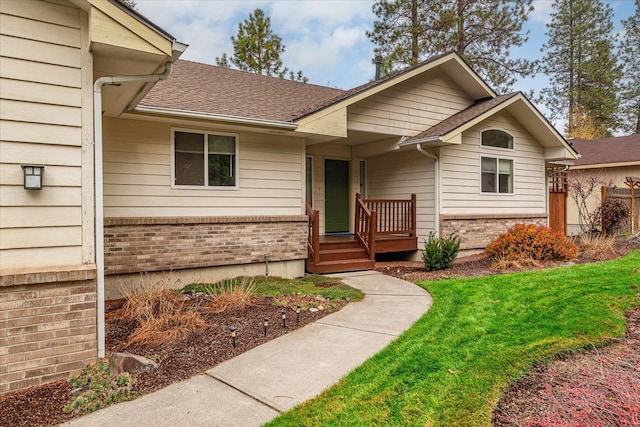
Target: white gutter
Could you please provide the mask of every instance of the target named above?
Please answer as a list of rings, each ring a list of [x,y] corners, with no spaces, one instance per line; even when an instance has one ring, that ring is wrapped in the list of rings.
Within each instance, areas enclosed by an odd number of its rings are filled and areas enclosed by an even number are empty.
[[[416,146],[417,151],[423,155],[430,158],[434,160],[434,186],[435,190],[434,199],[434,214],[435,232],[438,237],[440,236],[440,212],[439,214],[440,206],[439,170],[439,158],[436,156],[429,153],[423,149],[419,143]]]
[[[219,121],[246,125],[274,127],[289,130],[294,130],[298,127],[297,123],[278,121],[274,120],[250,118],[220,114],[213,114],[187,110],[183,110],[160,107],[144,106],[136,106],[135,112],[152,114],[175,117],[213,121]]]
[[[172,62],[167,62],[163,73],[157,74],[130,76],[107,76],[98,78],[94,84],[94,139],[95,163],[94,167],[95,201],[96,264],[97,274],[97,326],[98,358],[105,357],[105,315],[104,306],[105,302],[104,279],[104,206],[103,175],[103,141],[102,118],[102,86],[107,85],[119,85],[124,83],[145,82],[155,82],[167,79],[172,72]]]
[[[443,140],[442,136],[433,136],[424,138],[416,139],[412,139],[408,138],[404,141],[400,142],[399,145],[400,146],[419,144],[437,142],[442,142]]]

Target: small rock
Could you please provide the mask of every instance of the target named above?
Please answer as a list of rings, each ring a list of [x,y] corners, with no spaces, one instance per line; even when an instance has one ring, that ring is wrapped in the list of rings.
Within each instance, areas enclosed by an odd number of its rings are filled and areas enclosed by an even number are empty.
[[[316,308],[320,311],[323,311],[324,309],[324,307],[320,305],[321,306],[319,306]]]
[[[109,368],[111,374],[118,374],[126,372],[134,375],[155,370],[159,365],[154,361],[141,356],[125,352],[121,353],[113,353],[109,360]]]
[[[309,307],[309,312],[317,312],[319,311],[318,308],[311,307],[310,309]]]

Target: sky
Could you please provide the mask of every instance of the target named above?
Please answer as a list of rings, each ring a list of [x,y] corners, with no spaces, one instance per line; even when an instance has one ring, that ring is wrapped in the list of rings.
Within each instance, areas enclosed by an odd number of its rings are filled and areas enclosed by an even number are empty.
[[[248,17],[256,8],[261,8],[271,19],[271,30],[281,37],[286,48],[281,57],[285,66],[294,71],[302,70],[309,79],[309,83],[348,89],[373,80],[375,68],[372,62],[374,46],[366,35],[366,31],[372,29],[375,16],[372,11],[373,0],[169,0],[135,0],[139,12],[189,46],[181,58],[215,65],[215,58],[225,53],[232,57],[233,53],[230,37],[237,34],[238,24]],[[514,57],[524,57],[530,59],[541,59],[540,49],[546,40],[544,24],[549,23],[553,0],[534,0],[534,10],[524,28],[530,32],[529,42],[513,51]],[[610,0],[605,2],[612,7],[614,14],[614,26],[619,38],[623,36],[621,20],[634,14],[634,0]],[[539,75],[532,78],[519,80],[513,88],[527,93],[531,90],[537,92],[549,83],[545,75]]]

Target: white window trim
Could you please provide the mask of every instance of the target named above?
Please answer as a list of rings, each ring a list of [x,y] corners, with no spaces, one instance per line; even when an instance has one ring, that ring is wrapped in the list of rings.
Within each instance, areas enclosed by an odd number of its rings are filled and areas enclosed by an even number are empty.
[[[315,166],[314,161],[314,156],[309,154],[305,154],[304,173],[305,190],[303,196],[305,200],[310,206],[314,207],[314,190],[313,192],[314,178],[315,178],[314,173]],[[311,159],[311,187],[312,188],[308,189],[306,183],[306,165],[307,159]],[[306,200],[307,190],[309,190],[311,196],[311,200]]]
[[[204,190],[212,190],[235,191],[240,190],[239,148],[240,142],[239,134],[225,132],[211,131],[199,129],[181,128],[177,128],[171,127],[171,189]],[[235,139],[235,168],[236,174],[234,186],[212,186],[204,185],[200,186],[190,185],[175,185],[175,132],[183,132],[203,134],[205,137],[205,152],[203,162],[207,157],[207,135],[233,136]],[[205,182],[208,182],[208,162],[205,161]]]
[[[479,174],[479,191],[481,195],[490,196],[513,196],[517,193],[515,191],[516,183],[516,162],[514,158],[510,157],[504,157],[493,155],[491,153],[487,154],[483,153],[480,153],[479,162],[480,169]],[[499,169],[499,160],[508,160],[512,162],[512,185],[513,191],[508,193],[502,193],[498,191],[492,192],[486,192],[482,191],[482,157],[496,159],[498,164],[496,165]],[[500,182],[496,181],[496,190],[499,190],[499,183]]]
[[[359,159],[358,162],[358,192],[360,192],[360,188],[363,183],[364,185],[364,194],[361,194],[362,198],[367,198],[368,196],[368,163],[366,159]],[[364,165],[364,183],[360,182],[360,168],[363,163]]]
[[[515,136],[511,133],[503,129],[495,127],[489,127],[491,128],[486,128],[480,131],[480,136],[479,140],[481,148],[490,150],[494,150],[506,152],[514,152],[516,145],[516,140]],[[493,131],[491,130],[503,132],[511,137],[513,142],[512,144],[512,148],[505,148],[489,146],[482,143],[482,136],[484,132],[489,131]]]

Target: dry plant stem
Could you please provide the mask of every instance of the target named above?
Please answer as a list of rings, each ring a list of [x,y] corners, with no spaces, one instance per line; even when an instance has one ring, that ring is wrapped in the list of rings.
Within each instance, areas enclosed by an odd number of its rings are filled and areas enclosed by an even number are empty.
[[[213,313],[221,313],[233,308],[244,308],[252,305],[252,298],[255,293],[256,286],[251,279],[244,277],[240,280],[224,280],[221,284],[212,286],[209,292],[214,295],[206,307]]]

